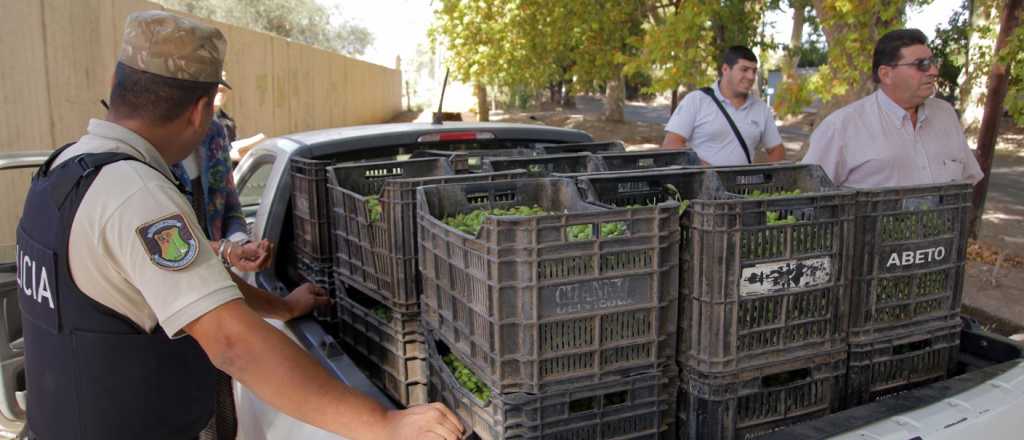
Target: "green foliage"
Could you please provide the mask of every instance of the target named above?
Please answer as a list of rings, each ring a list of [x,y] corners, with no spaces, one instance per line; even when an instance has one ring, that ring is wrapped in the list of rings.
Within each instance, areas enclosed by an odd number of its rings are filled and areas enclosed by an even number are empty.
[[[1018,26],[1008,40],[1007,44],[1000,53],[999,60],[1004,66],[1008,66],[1009,82],[1005,105],[1016,123],[1024,126],[1024,26]]]
[[[332,23],[332,16],[339,17],[343,16],[339,8],[326,8],[315,0],[155,0],[165,7],[189,13],[200,17],[223,22],[246,28],[267,32],[295,41],[330,51],[348,55],[361,55],[373,41],[373,36],[368,28],[344,19],[339,23]]]
[[[382,208],[380,203],[379,196],[368,196],[365,203],[369,212],[370,222],[380,222],[382,213]]]
[[[652,91],[657,92],[674,89],[680,85],[700,85],[710,83],[718,76],[720,54],[729,46],[739,44],[757,47],[765,44],[756,38],[762,18],[768,6],[766,1],[724,0],[682,0],[671,5],[655,7],[644,26],[643,34],[629,40],[638,54],[625,66],[628,72],[651,69],[653,78]]]
[[[960,7],[954,12],[947,23],[938,25],[935,30],[935,36],[929,44],[935,58],[942,61],[936,86],[939,95],[951,98],[957,98],[961,73],[966,65],[970,36],[969,9],[971,0],[963,0]]]
[[[781,213],[777,211],[766,211],[766,223],[769,225],[775,225],[792,224],[797,223],[797,218],[793,215],[789,215],[785,218],[781,218]]]
[[[749,193],[743,195],[748,198],[755,199],[778,197],[788,197],[800,195],[803,192],[799,188],[788,191],[765,192],[760,190],[754,190]]]
[[[385,322],[390,322],[392,317],[391,311],[387,306],[383,305],[378,305],[372,309],[372,313],[379,319]]]
[[[486,404],[490,401],[491,389],[477,378],[475,374],[464,365],[453,353],[450,353],[443,357],[443,361],[453,374],[456,379],[465,389],[469,391],[478,399]]]
[[[469,213],[461,213],[455,216],[446,218],[441,220],[447,225],[467,234],[475,236],[478,232],[485,218],[489,216],[534,216],[548,214],[541,207],[534,205],[529,207],[525,206],[519,206],[507,209],[481,209],[475,210]]]

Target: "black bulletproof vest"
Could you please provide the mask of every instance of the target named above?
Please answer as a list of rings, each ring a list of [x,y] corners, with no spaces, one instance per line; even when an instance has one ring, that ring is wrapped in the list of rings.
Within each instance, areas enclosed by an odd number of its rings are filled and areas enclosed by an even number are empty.
[[[148,334],[130,320],[86,296],[77,286],[71,276],[68,260],[68,243],[72,222],[83,198],[102,167],[113,162],[137,159],[129,155],[116,153],[87,154],[74,157],[51,170],[52,161],[70,144],[53,153],[34,176],[17,232],[17,256],[19,300],[22,315],[28,397],[27,417],[30,435],[41,440],[118,440],[123,439],[180,440],[195,438],[213,415],[215,369],[196,341],[189,336],[171,340],[160,327]]]

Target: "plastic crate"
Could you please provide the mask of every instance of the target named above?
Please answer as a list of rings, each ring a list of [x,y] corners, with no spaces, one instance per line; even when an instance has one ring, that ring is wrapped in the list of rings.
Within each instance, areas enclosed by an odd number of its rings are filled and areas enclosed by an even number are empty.
[[[299,274],[309,282],[325,289],[333,289],[332,262],[330,258],[315,257],[307,254],[296,245],[294,248],[296,256],[296,264]]]
[[[791,165],[713,170],[726,192],[711,198],[691,200],[688,215],[683,216],[682,285],[679,292],[683,300],[682,332],[684,352],[679,353],[680,363],[708,372],[727,372],[845,348],[848,327],[850,262],[852,250],[855,193],[851,190],[836,188],[818,165]],[[800,189],[802,193],[794,196],[759,198],[747,197],[756,190],[773,192]],[[784,219],[791,216],[796,223],[768,224],[768,215],[773,212]]]
[[[812,357],[726,375],[707,375],[692,371],[683,371],[678,405],[679,415],[679,440],[729,440],[752,439],[798,423],[818,418],[839,410],[842,400],[846,370],[845,352],[837,351]]]
[[[367,362],[360,362],[372,381],[393,398],[406,406],[427,403],[427,381],[426,348],[420,328],[420,318],[418,313],[403,313],[391,310],[385,305],[353,289],[349,289],[339,293],[337,300],[339,329],[338,336],[349,353],[354,351],[362,355]]]
[[[484,402],[462,387],[442,360],[448,349],[442,344],[435,344],[428,331],[430,380],[429,400],[442,402],[458,416],[466,430],[481,440],[520,439],[599,440],[639,439],[661,440],[675,439],[675,404],[678,380],[677,370],[657,372],[562,391],[540,394],[492,394],[489,401]]]
[[[845,404],[847,408],[884,398],[914,388],[943,380],[951,374],[956,366],[960,337],[961,323],[934,325],[907,332],[904,336],[888,337],[865,343],[851,343],[849,349],[849,371],[847,381],[848,389]]]
[[[483,168],[483,161],[488,158],[499,157],[525,157],[534,156],[538,154],[536,150],[529,148],[506,148],[502,149],[489,149],[467,150],[452,151],[436,150],[418,150],[413,152],[411,158],[434,157],[440,157],[448,159],[452,167],[456,173],[461,174],[472,172],[480,172]]]
[[[418,310],[418,290],[416,259],[415,190],[418,186],[451,182],[504,180],[523,176],[522,172],[493,173],[455,176],[445,159],[437,158],[338,165],[328,169],[332,207],[332,227],[335,250],[335,264],[338,281],[354,286],[394,309],[409,312]],[[379,196],[381,212],[379,220],[372,222],[367,202],[370,196]]]
[[[555,155],[579,153],[594,153],[625,152],[625,144],[621,141],[614,141],[564,144],[555,144],[541,145],[537,147],[540,154],[549,155]]]
[[[326,188],[326,169],[333,162],[307,159],[293,156],[290,160],[292,191],[292,205],[294,213],[308,219],[319,219],[326,220],[327,216],[328,202]]]
[[[604,162],[605,169],[609,171],[632,171],[680,166],[701,166],[701,161],[697,154],[691,150],[667,149],[655,149],[650,151],[639,151],[615,153],[603,153],[598,155]]]
[[[522,158],[493,158],[484,160],[484,170],[491,171],[525,170],[529,177],[547,177],[561,175],[567,175],[598,172],[605,171],[603,163],[599,157],[586,153],[552,155]]]
[[[676,341],[678,266],[678,203],[670,202],[651,207],[612,210],[585,203],[570,179],[530,179],[501,182],[420,187],[417,193],[421,276],[423,283],[422,304],[424,323],[451,347],[483,381],[499,392],[540,392],[655,370],[674,363]],[[556,214],[531,217],[487,217],[476,237],[443,224],[443,218],[476,210],[536,205]],[[567,226],[586,225],[598,233],[595,239],[576,241],[568,239]],[[620,237],[601,237],[599,224],[622,223],[628,232]]]
[[[968,219],[972,194],[970,185],[965,183],[948,184],[858,191],[856,225],[850,331],[850,343],[860,342],[896,334],[931,323],[957,323],[963,296],[964,272],[968,231]]]

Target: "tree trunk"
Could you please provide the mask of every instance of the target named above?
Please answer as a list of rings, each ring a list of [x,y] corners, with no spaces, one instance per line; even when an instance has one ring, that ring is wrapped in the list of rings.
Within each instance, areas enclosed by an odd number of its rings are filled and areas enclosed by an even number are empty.
[[[969,131],[978,129],[982,119],[985,107],[986,94],[988,87],[986,82],[989,76],[987,71],[992,65],[985,59],[992,56],[996,42],[994,38],[1001,11],[991,3],[975,1],[970,7],[970,17],[968,22],[972,29],[969,37],[968,52],[960,78],[958,108],[961,115],[961,122],[965,129]]]
[[[573,82],[571,79],[562,81],[563,86],[562,99],[561,106],[565,109],[576,109],[576,104],[572,87]]]
[[[474,85],[475,93],[477,100],[478,122],[489,122],[489,106],[487,92],[485,85],[477,81]]]
[[[832,112],[852,102],[873,92],[875,88],[870,71],[866,71],[862,76],[862,81],[858,84],[851,84],[844,95],[834,97],[828,102],[823,104],[818,111],[814,123],[815,128]],[[822,30],[830,47],[834,47],[834,42],[851,33],[855,33],[861,29],[850,29],[849,24],[840,24],[829,26],[825,25],[831,12],[827,7],[827,0],[813,0],[812,4],[821,23]],[[888,22],[879,16],[875,18],[865,40],[870,42],[872,49],[874,44],[881,36],[881,31],[895,27],[903,18],[899,16],[892,17]],[[835,53],[831,49],[828,54],[830,59],[834,56],[843,57],[848,65],[856,65],[856,57],[864,54],[844,53]],[[907,0],[898,0],[901,4],[905,4]]]
[[[611,122],[624,122],[625,81],[621,72],[615,77],[617,78],[607,81],[606,86],[604,120]]]
[[[679,87],[673,87],[671,94],[671,101],[669,115],[674,114],[675,110],[679,103]]]
[[[806,12],[806,4],[801,1],[793,1],[793,25],[791,34],[790,43],[783,66],[783,82],[797,81],[797,69],[800,58],[800,51],[802,44],[802,38]]]
[[[993,56],[993,63],[989,73],[987,93],[984,110],[978,137],[977,153],[979,165],[984,173],[984,178],[975,185],[973,197],[973,209],[970,228],[971,237],[977,238],[986,198],[995,144],[1008,86],[1008,76],[1007,67],[996,61],[999,53],[1007,44],[1007,40],[1019,24],[1019,14],[1023,0],[1006,0],[1004,9],[1001,15],[1001,22]]]

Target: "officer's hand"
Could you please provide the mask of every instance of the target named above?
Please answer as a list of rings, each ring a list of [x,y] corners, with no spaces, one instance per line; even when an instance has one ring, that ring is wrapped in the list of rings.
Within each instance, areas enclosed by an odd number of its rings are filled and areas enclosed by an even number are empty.
[[[330,299],[326,290],[311,283],[304,283],[290,293],[285,299],[288,309],[288,319],[294,318],[308,314],[314,307],[326,305],[330,303]]]
[[[389,434],[387,438],[397,440],[417,439],[444,440],[459,440],[463,432],[463,428],[457,417],[446,407],[440,403],[431,403],[411,407],[405,410],[390,410],[386,416],[388,425],[387,430]]]
[[[230,265],[244,272],[258,272],[264,270],[270,266],[273,245],[265,239],[258,242],[250,242],[243,245],[234,245],[227,254]]]

